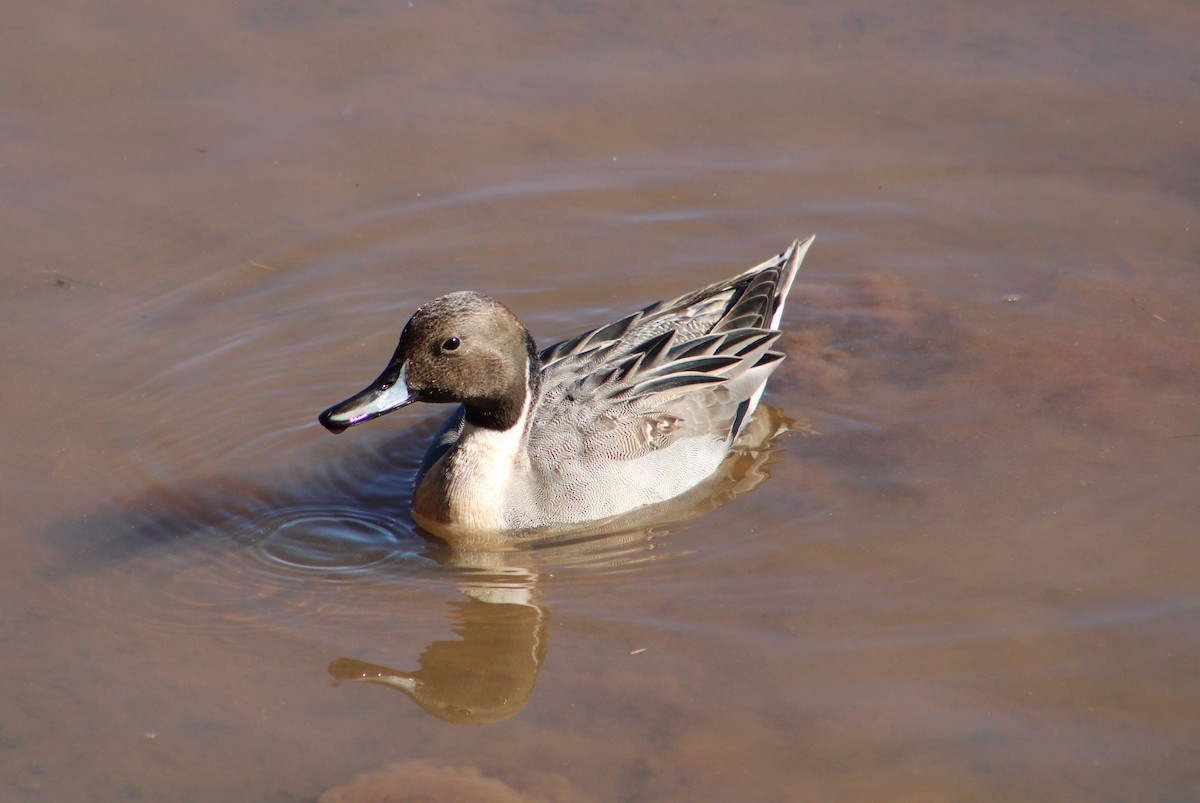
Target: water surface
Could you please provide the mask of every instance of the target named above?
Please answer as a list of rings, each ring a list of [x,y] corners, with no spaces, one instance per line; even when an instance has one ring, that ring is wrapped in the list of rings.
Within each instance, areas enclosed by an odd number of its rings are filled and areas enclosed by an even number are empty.
[[[70,2],[14,10],[0,37],[0,174],[5,252],[0,310],[5,434],[0,474],[4,672],[0,674],[0,798],[33,800],[364,800],[371,792],[503,800],[1185,800],[1200,797],[1200,412],[1199,62],[1193,4],[945,6],[694,4],[670,11],[634,4],[315,3],[239,0],[189,6],[135,1],[104,5]],[[764,400],[799,426],[739,462],[694,508],[626,531],[499,554],[453,555],[418,533],[404,510],[408,481],[443,411],[409,408],[334,439],[314,416],[377,375],[412,309],[442,292],[471,287],[505,299],[544,344],[756,264],[809,232],[817,235],[785,318],[785,361]]]

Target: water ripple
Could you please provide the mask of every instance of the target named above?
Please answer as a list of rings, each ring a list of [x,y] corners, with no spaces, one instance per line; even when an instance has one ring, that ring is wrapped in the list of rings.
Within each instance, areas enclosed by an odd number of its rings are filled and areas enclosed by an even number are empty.
[[[311,506],[269,512],[249,525],[266,534],[250,547],[250,554],[286,572],[290,571],[306,576],[313,575],[329,580],[361,574],[382,567],[397,556],[414,557],[420,553],[416,548],[398,549],[391,528],[384,523],[358,511]]]

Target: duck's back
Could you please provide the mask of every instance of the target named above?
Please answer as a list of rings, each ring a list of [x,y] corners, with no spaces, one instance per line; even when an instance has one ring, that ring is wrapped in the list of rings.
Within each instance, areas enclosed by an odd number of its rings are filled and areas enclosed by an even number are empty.
[[[527,463],[512,476],[507,515],[511,528],[574,523],[606,518],[679,495],[704,480],[718,468],[760,398],[764,384],[784,355],[773,349],[786,296],[808,241],[738,276],[668,302],[659,302],[616,322],[543,350],[539,396],[527,429]]]

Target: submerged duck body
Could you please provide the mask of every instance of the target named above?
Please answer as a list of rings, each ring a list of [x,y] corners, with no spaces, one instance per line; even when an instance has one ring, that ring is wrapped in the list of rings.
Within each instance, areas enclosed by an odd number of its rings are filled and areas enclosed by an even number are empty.
[[[411,513],[418,524],[453,545],[502,544],[515,531],[595,522],[678,496],[714,474],[757,405],[766,382],[784,355],[775,349],[784,303],[803,257],[812,241],[811,237],[746,272],[670,301],[658,302],[617,321],[539,351],[527,329],[502,303],[476,292],[451,292],[418,309],[407,323],[388,367],[367,389],[321,413],[319,422],[335,433],[416,401],[459,404],[428,448],[416,481]]]

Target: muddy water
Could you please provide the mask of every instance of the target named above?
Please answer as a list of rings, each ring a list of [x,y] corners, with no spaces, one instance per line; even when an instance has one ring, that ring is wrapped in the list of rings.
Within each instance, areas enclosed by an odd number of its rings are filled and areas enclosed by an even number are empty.
[[[895,13],[874,5],[694,4],[668,12],[638,5],[240,2],[132,3],[62,3],[12,10],[0,36],[3,410],[0,725],[0,796],[7,800],[346,800],[418,798],[518,800],[1179,800],[1200,798],[1200,412],[1200,184],[1200,72],[1193,5],[1010,4],[1002,9],[920,3]],[[809,232],[818,235],[786,318],[788,358],[765,401],[799,426],[740,458],[692,507],[623,532],[503,554],[451,555],[416,532],[404,509],[409,479],[441,411],[410,408],[334,439],[314,416],[377,374],[410,310],[439,293],[470,286],[505,298],[544,343],[756,263]]]

